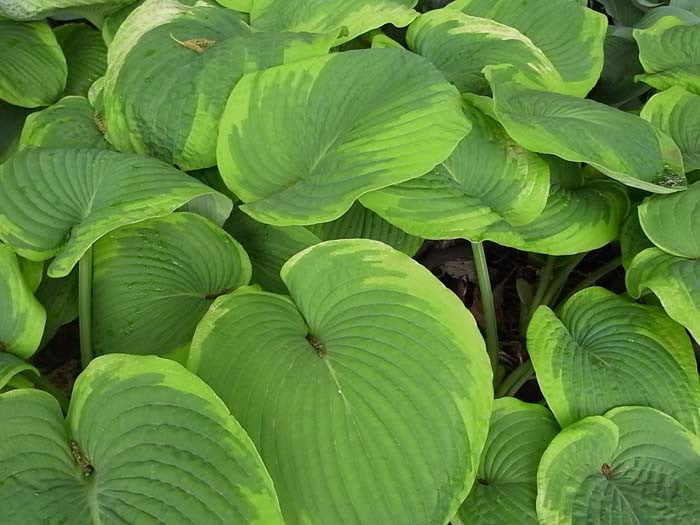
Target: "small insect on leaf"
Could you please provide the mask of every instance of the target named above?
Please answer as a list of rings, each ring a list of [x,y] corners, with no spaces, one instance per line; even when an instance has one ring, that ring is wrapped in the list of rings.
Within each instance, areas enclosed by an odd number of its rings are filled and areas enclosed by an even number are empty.
[[[72,439],[69,443],[70,449],[74,459],[84,476],[88,477],[94,472],[94,468],[88,461],[83,454],[77,442]]]
[[[203,38],[187,39],[183,41],[179,40],[170,33],[171,38],[176,42],[182,46],[188,49],[196,52],[200,54],[204,53],[207,48],[211,47],[216,44],[216,41],[214,40]]]

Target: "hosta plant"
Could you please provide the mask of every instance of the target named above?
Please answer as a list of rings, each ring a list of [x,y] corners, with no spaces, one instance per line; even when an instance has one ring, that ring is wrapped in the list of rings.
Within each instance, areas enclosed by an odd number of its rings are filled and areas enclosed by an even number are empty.
[[[700,0],[0,0],[0,523],[12,525],[553,525],[691,524],[700,522],[700,390],[697,361],[700,319]]]

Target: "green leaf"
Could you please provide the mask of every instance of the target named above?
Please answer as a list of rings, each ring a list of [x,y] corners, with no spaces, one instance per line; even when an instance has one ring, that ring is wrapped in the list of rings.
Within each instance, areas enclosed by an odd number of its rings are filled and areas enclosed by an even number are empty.
[[[69,275],[61,278],[55,278],[45,277],[36,292],[36,297],[46,311],[46,323],[40,346],[42,349],[54,336],[60,327],[73,321],[78,317],[78,269],[74,268]]]
[[[407,26],[419,14],[411,8],[417,4],[419,0],[254,0],[250,9],[252,27],[257,30],[272,31],[285,31],[332,34],[337,37],[336,45],[348,41],[363,33],[387,24],[392,24],[397,27]],[[240,7],[247,11],[245,2],[234,2],[234,8]]]
[[[700,95],[700,25],[688,25],[682,20],[673,16],[667,16],[662,18],[649,29],[635,29],[633,33],[639,47],[640,53],[639,57],[646,73],[636,78],[660,90],[667,89],[673,86],[678,86]]]
[[[460,508],[458,515],[465,523],[476,525],[538,525],[535,506],[537,469],[542,454],[560,429],[550,411],[543,406],[525,403],[513,398],[495,399],[488,436],[479,467],[478,480],[474,485],[470,494]]]
[[[15,254],[10,247],[0,244],[0,353],[7,352],[14,354],[22,358],[27,358],[34,354],[40,343],[46,318],[46,313],[40,304],[35,298],[25,280]]]
[[[563,427],[589,416],[600,415],[617,406],[630,405],[649,406],[670,414],[691,430],[700,433],[700,395],[695,359],[691,343],[683,327],[673,321],[658,307],[638,304],[599,287],[592,287],[581,291],[570,298],[556,314],[546,306],[540,306],[535,313],[527,331],[527,347],[537,375],[539,385],[551,409]]]
[[[35,112],[28,116],[20,139],[19,148],[33,146],[55,148],[75,148],[112,149],[111,145],[106,141],[102,132],[104,125],[100,114],[96,112],[85,98],[76,96],[69,96],[62,99],[45,109]]]
[[[0,15],[16,20],[31,20],[44,18],[50,16],[67,15],[71,18],[80,18],[84,15],[102,15],[118,9],[124,5],[132,2],[135,0],[4,0],[0,5]]]
[[[0,352],[0,392],[17,376],[21,374],[25,375],[28,373],[39,375],[39,372],[36,368],[25,361],[14,355],[6,352]]]
[[[10,525],[57,523],[93,525],[112,523],[147,525],[158,523],[190,525],[229,525],[235,523],[258,525],[283,525],[272,483],[248,436],[208,386],[177,363],[152,356],[113,355],[95,359],[76,382],[68,416],[65,421],[57,402],[48,394],[35,390],[19,390],[0,395],[0,443],[0,496],[3,502],[3,523]]]
[[[274,479],[287,525],[319,523],[388,523],[442,525],[452,517],[473,483],[486,434],[492,401],[491,369],[477,325],[460,300],[415,261],[383,244],[363,239],[324,242],[295,255],[281,270],[291,298],[248,288],[219,299],[201,322],[193,340],[188,366],[216,390],[253,439]]]
[[[648,238],[641,227],[639,220],[638,207],[634,206],[623,223],[620,232],[620,247],[622,258],[623,267],[627,270],[636,255],[647,248],[655,246]]]
[[[19,267],[26,283],[31,293],[35,293],[43,278],[44,269],[44,265],[43,261],[39,262],[33,261],[20,257],[18,259]]]
[[[490,88],[482,73],[484,66],[505,63],[515,66],[527,76],[559,90],[564,90],[563,79],[550,60],[532,41],[516,29],[485,18],[480,18],[466,15],[454,9],[447,8],[427,12],[411,24],[406,37],[409,47],[414,51],[430,60],[460,91],[481,94],[490,94]],[[580,90],[575,85],[574,93]]]
[[[462,113],[458,93],[426,59],[400,49],[369,49],[340,53],[246,75],[232,92],[221,124],[217,156],[224,181],[245,203],[241,208],[258,221],[281,226],[314,224],[333,220],[345,213],[362,194],[423,175],[438,163],[446,159],[471,126]],[[274,144],[274,154],[270,154],[270,144]],[[278,115],[286,115],[282,123]]]
[[[249,283],[251,272],[250,262],[243,248],[225,232],[200,216],[188,213],[176,213],[168,216],[149,220],[115,230],[95,243],[93,259],[94,268],[93,281],[92,323],[93,346],[96,353],[169,354],[189,345],[196,326],[216,298]]]
[[[635,257],[627,270],[626,277],[626,285],[630,295],[636,298],[650,292],[656,295],[670,317],[688,329],[696,341],[700,342],[700,260],[689,259],[672,256],[657,248],[650,248],[641,252]]]
[[[690,185],[689,190],[672,195],[656,196],[647,197],[639,207],[639,213],[640,223],[646,235],[656,246],[673,255],[690,258],[700,259],[700,182]]]
[[[537,510],[540,523],[566,525],[583,524],[670,524],[693,523],[700,511],[700,501],[697,497],[696,488],[700,482],[700,439],[669,416],[648,407],[620,407],[612,410],[605,415],[586,418],[564,429],[552,442],[544,454],[538,472],[538,489]]]
[[[613,34],[607,34],[604,46],[605,61],[603,69],[599,80],[591,94],[593,99],[612,106],[619,107],[641,95],[651,89],[646,84],[635,82],[635,76],[644,72],[638,56],[639,51],[635,41]]]
[[[603,66],[604,52],[603,48],[607,25],[607,20],[605,16],[570,0],[457,0],[447,6],[447,9],[457,9],[468,15],[485,18],[513,28],[521,33],[549,59],[564,81],[565,87],[563,92],[582,97],[586,95],[597,82]],[[501,64],[509,62],[513,59],[509,56]],[[480,55],[483,50],[474,50]]]
[[[696,0],[670,0],[670,6],[679,8],[690,12],[700,17],[700,1]]]
[[[414,256],[424,242],[421,237],[413,236],[394,226],[375,213],[356,202],[344,215],[334,221],[309,226],[306,228],[323,241],[341,239],[362,238],[380,241],[410,256]]]
[[[280,64],[327,54],[333,40],[327,35],[253,32],[239,13],[211,3],[197,3],[193,6],[174,0],[148,0],[129,15],[120,28],[110,46],[103,94],[108,140],[119,150],[148,154],[188,171],[216,165],[216,139],[221,118],[229,94],[243,74]]]
[[[700,128],[697,124],[700,120],[700,95],[691,94],[680,87],[671,87],[671,88],[655,95],[648,101],[642,110],[640,116],[671,137],[679,147],[682,153],[686,172],[700,169]]]
[[[71,95],[86,96],[91,85],[99,78],[105,74],[107,62],[107,48],[99,31],[84,23],[73,23],[57,27],[54,32],[66,58],[68,70],[67,82],[64,95]]]
[[[60,97],[66,84],[67,72],[66,60],[49,25],[45,22],[23,23],[0,19],[0,93],[0,99],[14,105],[29,108],[48,105]],[[0,16],[7,13],[8,6],[0,4]]]
[[[531,88],[512,68],[488,67],[485,74],[491,83],[494,96],[496,114],[510,136],[523,147],[535,152],[555,155],[568,161],[587,163],[603,173],[627,185],[657,193],[667,193],[684,189],[686,184],[683,170],[681,153],[676,145],[647,122],[635,115],[593,101]]]
[[[105,43],[109,47],[114,39],[117,31],[127,17],[138,7],[143,4],[145,0],[136,0],[131,2],[105,17],[101,27],[102,36]]]
[[[0,165],[16,151],[21,133],[27,116],[31,112],[27,109],[12,105],[0,100]]]
[[[630,0],[598,0],[598,2],[604,6],[605,10],[611,17],[615,23],[616,26],[623,26],[632,27],[643,17],[644,12]]]
[[[150,218],[166,215],[196,197],[208,194],[217,194],[222,200],[227,198],[172,167],[156,160],[136,155],[124,154],[109,151],[32,148],[21,151],[0,167],[0,237],[21,255],[32,260],[46,260],[56,255],[48,270],[48,277],[62,277],[68,274],[84,253],[95,241],[116,228]]]
[[[306,228],[299,226],[278,227],[265,224],[256,221],[237,208],[223,227],[242,244],[250,258],[252,266],[252,275],[251,282],[258,284],[266,291],[282,294],[288,293],[285,285],[280,278],[280,271],[285,262],[294,255],[313,245],[320,243],[320,239]]]
[[[431,239],[451,239],[457,237],[479,242],[489,237],[490,226],[503,222],[518,225],[530,223],[541,214],[546,205],[549,189],[549,170],[546,162],[538,156],[521,148],[509,138],[500,124],[477,109],[467,104],[464,109],[472,124],[472,132],[460,142],[451,156],[424,176],[363,195],[360,202],[391,223],[412,234]]]

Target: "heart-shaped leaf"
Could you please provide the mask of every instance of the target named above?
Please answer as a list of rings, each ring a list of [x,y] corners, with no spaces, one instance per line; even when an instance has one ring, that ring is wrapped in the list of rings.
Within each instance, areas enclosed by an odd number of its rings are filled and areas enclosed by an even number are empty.
[[[56,38],[63,51],[67,62],[68,74],[64,95],[86,96],[91,85],[99,78],[105,74],[107,62],[107,48],[99,31],[83,23],[74,23],[60,26],[55,29]]]
[[[242,5],[251,2],[243,2],[239,0],[233,2],[233,9],[240,7],[250,12],[253,29],[268,31],[285,31],[332,34],[338,37],[338,44],[352,39],[361,34],[389,23],[399,27],[407,26],[418,14],[413,8],[419,0],[253,0],[251,6]]]
[[[33,374],[38,376],[39,372],[36,368],[25,361],[14,355],[6,352],[0,352],[0,392],[18,375],[23,374],[21,375]]]
[[[48,105],[60,97],[66,84],[67,72],[66,60],[49,25],[45,22],[23,23],[0,19],[0,83],[0,99],[15,105],[25,107],[35,107]],[[0,6],[0,17],[8,11],[3,2]]]
[[[443,525],[453,516],[474,480],[487,429],[492,401],[491,368],[476,324],[459,299],[426,270],[405,255],[381,243],[367,240],[338,240],[315,245],[292,258],[282,269],[282,278],[292,298],[245,288],[219,299],[200,324],[194,338],[188,365],[215,389],[248,431],[272,474],[287,525],[318,523],[390,523]]]
[[[171,354],[189,344],[197,324],[215,299],[249,283],[251,273],[250,261],[242,247],[225,232],[200,216],[188,213],[176,213],[165,217],[152,219],[115,230],[95,243],[93,259],[93,347],[97,354],[120,352],[134,354]]]
[[[603,49],[607,23],[605,16],[570,0],[456,0],[447,6],[447,9],[457,9],[468,15],[489,19],[513,28],[522,34],[549,59],[564,81],[564,92],[581,97],[585,96],[597,82],[603,65]],[[490,63],[510,64],[513,58],[509,51],[502,61]],[[479,49],[474,51],[479,55],[484,52]]]
[[[638,116],[593,101],[545,91],[528,86],[525,78],[511,68],[490,67],[485,71],[493,89],[496,114],[510,136],[523,147],[532,151],[555,155],[569,161],[587,163],[603,173],[627,185],[657,193],[667,193],[684,189],[686,185],[681,153],[676,144]],[[612,136],[617,137],[614,142],[609,141]]]
[[[640,50],[639,58],[647,74],[638,75],[637,79],[642,81],[657,89],[662,90],[675,86],[679,86],[689,91],[700,95],[700,25],[689,25],[684,21],[674,16],[665,16],[660,19],[651,27],[647,29],[635,29],[633,33]]]
[[[525,403],[513,398],[502,398],[494,400],[489,432],[479,467],[478,478],[465,502],[461,506],[458,515],[465,524],[482,525],[537,525],[536,504],[536,478],[540,458],[550,442],[559,431],[559,427],[550,411],[543,406]]]
[[[75,96],[70,96],[62,99],[51,106],[28,116],[20,140],[20,147],[33,146],[55,148],[77,148],[112,149],[111,145],[106,141],[103,134],[104,126],[101,115],[94,110],[86,98]]]
[[[0,237],[24,257],[34,260],[46,260],[56,255],[48,270],[49,277],[61,277],[67,275],[87,249],[97,240],[111,230],[149,218],[166,215],[196,197],[211,194],[223,199],[227,198],[176,169],[159,161],[141,156],[106,151],[36,148],[21,151],[0,167]]]
[[[679,147],[683,155],[685,170],[689,172],[700,168],[700,126],[696,123],[700,122],[700,96],[688,92],[680,87],[674,87],[653,96],[646,104],[642,110],[640,115],[673,139]]]
[[[224,181],[246,204],[241,208],[258,221],[281,226],[314,224],[339,218],[364,193],[423,175],[448,156],[469,130],[469,124],[462,112],[458,93],[429,62],[413,54],[399,49],[367,49],[340,53],[246,75],[232,92],[221,124],[217,156]],[[275,155],[270,155],[269,146],[275,143]],[[284,114],[283,124],[277,117]]]
[[[639,207],[639,213],[640,223],[646,235],[654,244],[668,253],[682,257],[700,259],[700,182],[696,182],[686,191],[671,195],[663,195],[648,197]]]
[[[669,416],[654,409],[643,407],[620,407],[612,410],[605,415],[586,418],[564,429],[552,442],[543,455],[538,472],[538,488],[537,511],[540,523],[570,525],[586,523],[591,525],[647,523],[652,524],[670,524],[693,523],[700,512],[700,504],[696,489],[700,482],[700,439]]]
[[[488,237],[489,227],[502,221],[520,225],[530,223],[541,214],[546,204],[549,190],[549,169],[547,163],[538,156],[521,148],[508,137],[500,124],[477,109],[467,104],[464,111],[472,123],[472,132],[462,140],[449,158],[422,177],[365,194],[360,198],[363,204],[405,231],[430,239],[447,239],[461,237],[477,243]]]
[[[483,68],[488,65],[508,63],[516,67],[529,77],[550,86],[555,86],[560,90],[564,89],[563,80],[549,58],[528,38],[517,30],[489,19],[469,16],[449,7],[427,12],[412,23],[406,37],[409,47],[414,51],[430,60],[462,92],[489,94],[490,88],[482,73]]]
[[[243,20],[241,14],[209,2],[198,2],[193,5],[175,0],[148,0],[124,21],[109,48],[108,65],[104,89],[105,114],[108,140],[119,150],[148,154],[188,171],[216,165],[216,140],[220,119],[231,90],[244,73],[296,60],[327,54],[333,39],[323,35],[253,32]]]
[[[113,355],[96,359],[76,381],[68,415],[65,421],[57,402],[48,394],[34,390],[19,390],[0,395],[0,443],[0,497],[3,502],[3,521],[8,525],[48,523],[151,525],[157,523],[192,525],[230,525],[234,523],[283,525],[271,480],[249,438],[208,386],[177,363],[152,356]]]
[[[670,414],[693,431],[700,432],[700,394],[695,359],[691,343],[683,327],[673,321],[658,307],[637,304],[602,288],[594,287],[583,290],[571,297],[556,314],[546,306],[540,306],[534,314],[527,331],[528,348],[540,386],[549,406],[562,426],[567,426],[587,416],[600,415],[617,406],[629,405],[650,406]]]
[[[40,303],[35,298],[25,280],[15,254],[9,246],[0,244],[0,353],[9,352],[23,358],[28,358],[36,351],[40,343],[46,318],[46,314]]]
[[[700,260],[677,257],[668,254],[657,248],[649,248],[638,254],[632,261],[626,272],[626,286],[629,292],[633,297],[638,298],[650,292],[656,295],[670,317],[688,329],[696,341],[700,342]]]

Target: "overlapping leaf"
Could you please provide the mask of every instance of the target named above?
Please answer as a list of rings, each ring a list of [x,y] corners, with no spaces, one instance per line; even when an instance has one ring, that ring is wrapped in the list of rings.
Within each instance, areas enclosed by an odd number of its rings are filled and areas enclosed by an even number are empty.
[[[8,352],[23,358],[28,358],[36,351],[40,343],[46,318],[45,311],[33,295],[23,276],[14,252],[7,246],[0,243],[0,353]]]
[[[87,99],[77,96],[69,96],[62,99],[47,108],[29,115],[26,120],[20,139],[19,148],[33,146],[55,148],[76,148],[113,149],[103,136],[104,124],[101,115],[93,109]]]
[[[666,16],[657,21],[651,28],[634,30],[634,35],[640,50],[639,58],[647,74],[639,75],[638,79],[658,89],[662,90],[674,86],[678,86],[700,95],[700,25],[687,25],[686,22],[674,16]]]
[[[562,426],[567,426],[587,416],[600,415],[617,406],[634,405],[654,407],[673,416],[691,430],[700,433],[700,393],[693,350],[684,328],[673,321],[658,307],[641,305],[601,288],[594,287],[583,290],[569,299],[557,314],[543,305],[534,314],[527,333],[528,348],[540,386],[549,406]]]
[[[583,523],[592,525],[646,523],[694,523],[700,511],[700,501],[696,496],[696,488],[700,482],[700,439],[669,416],[650,408],[642,407],[624,407],[614,409],[603,416],[589,417],[566,428],[554,439],[544,454],[538,472],[538,488],[537,511],[540,523],[567,525]]]
[[[96,80],[104,75],[107,63],[107,49],[100,32],[83,23],[74,23],[60,26],[54,30],[58,42],[62,49],[67,62],[68,74],[64,95],[86,96],[90,87]]]
[[[684,189],[686,185],[681,153],[673,141],[638,116],[593,101],[541,90],[528,85],[526,79],[511,68],[487,68],[487,77],[491,83],[494,96],[496,114],[510,136],[525,148],[535,152],[551,154],[573,162],[585,162],[607,175],[627,185],[657,193],[667,193]]]
[[[684,165],[686,172],[700,169],[700,113],[700,95],[691,94],[680,87],[674,87],[653,96],[646,104],[642,110],[641,117],[647,120],[674,140],[683,154]]]
[[[27,116],[30,112],[28,109],[12,105],[0,100],[0,164],[2,163],[14,153],[18,146],[19,139]]]
[[[257,220],[281,226],[314,224],[339,218],[363,193],[419,177],[448,157],[457,144],[469,132],[469,123],[462,113],[458,93],[426,59],[398,49],[370,49],[342,53],[270,69],[245,76],[237,85],[229,99],[220,130],[217,157],[223,178],[232,191],[246,203],[241,209]],[[269,144],[275,144],[275,155],[270,155]]]
[[[189,171],[216,165],[216,140],[220,119],[232,88],[245,73],[280,64],[327,53],[333,39],[326,35],[255,32],[243,21],[241,14],[213,3],[199,2],[192,6],[176,0],[148,0],[129,15],[120,28],[110,46],[104,89],[104,101],[108,140],[120,150],[148,154]]]
[[[1,393],[15,377],[19,375],[25,376],[29,374],[39,375],[39,371],[34,366],[14,355],[7,352],[0,352],[0,391]]]
[[[639,51],[635,41],[618,34],[613,33],[606,36],[604,47],[605,61],[599,80],[591,94],[593,99],[603,103],[618,107],[630,102],[650,89],[647,84],[635,82],[635,77],[644,72],[639,59]]]
[[[419,14],[412,9],[419,0],[256,0],[252,1],[226,0],[225,5],[228,4],[235,9],[250,11],[252,28],[267,31],[286,31],[333,34],[338,37],[337,43],[342,43],[370,30],[386,24],[392,24],[398,27],[406,26]]]
[[[93,346],[96,353],[171,354],[188,346],[197,324],[216,298],[249,283],[251,272],[250,262],[243,248],[225,232],[200,216],[188,213],[176,213],[165,217],[148,220],[113,231],[98,241],[94,247],[94,264],[92,316],[93,324]]]
[[[598,80],[603,64],[604,53],[603,48],[607,24],[605,16],[570,0],[456,0],[448,5],[446,9],[457,9],[468,15],[485,18],[513,28],[524,35],[537,48],[546,56],[564,81],[563,92],[582,97],[586,95]],[[510,55],[502,64],[512,64]],[[475,50],[480,54],[482,50]]]
[[[67,68],[65,57],[48,23],[44,22],[32,22],[24,23],[11,21],[0,18],[0,82],[0,99],[17,106],[30,107],[46,106],[58,99],[66,86]],[[0,3],[0,16],[2,16],[5,8]]]
[[[189,367],[211,384],[249,432],[273,477],[287,525],[315,523],[389,523],[442,525],[453,515],[474,480],[486,434],[491,405],[491,370],[476,324],[458,299],[423,268],[403,254],[377,242],[365,240],[339,240],[316,245],[295,256],[283,267],[282,276],[292,298],[245,288],[219,299],[201,322],[192,345]]]
[[[488,436],[479,467],[478,478],[465,502],[461,506],[458,515],[465,524],[480,525],[537,525],[536,504],[536,479],[539,462],[544,451],[560,429],[549,410],[542,406],[525,403],[513,398],[495,399]]]
[[[91,244],[111,230],[149,218],[166,215],[196,197],[210,194],[222,199],[227,198],[181,172],[159,161],[137,155],[123,154],[109,151],[32,148],[21,151],[0,167],[0,237],[23,256],[33,260],[45,260],[55,256],[48,270],[49,277],[61,277],[67,275]]]
[[[10,525],[52,522],[90,524],[115,522],[133,525],[150,525],[157,522],[187,525],[247,523],[258,525],[283,525],[271,480],[249,438],[208,386],[174,362],[156,357],[114,355],[96,359],[76,381],[68,416],[65,421],[57,403],[49,394],[34,390],[18,390],[0,395],[0,443],[0,496],[3,502],[3,523]]]
[[[45,276],[36,292],[36,297],[46,311],[46,322],[40,348],[44,347],[54,336],[60,327],[75,320],[78,316],[78,269],[76,268],[68,275],[61,278],[52,278]]]

